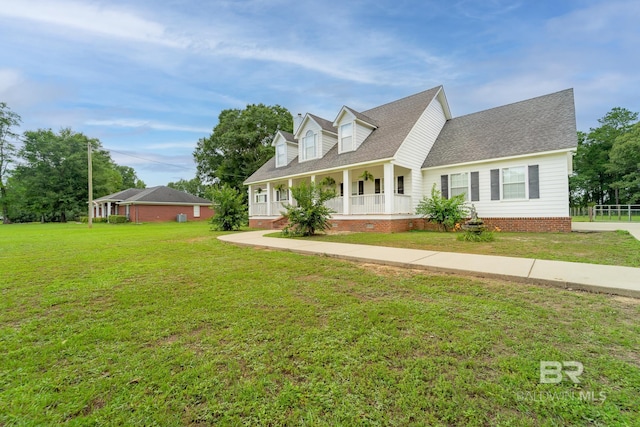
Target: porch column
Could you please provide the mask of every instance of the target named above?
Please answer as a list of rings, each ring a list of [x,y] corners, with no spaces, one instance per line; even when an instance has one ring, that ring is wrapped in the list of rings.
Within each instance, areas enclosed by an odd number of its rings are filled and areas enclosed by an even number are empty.
[[[267,182],[266,194],[267,212],[267,216],[271,216],[272,212],[271,205],[272,194],[271,196],[272,189],[271,182]]]
[[[291,188],[293,185],[293,180],[294,179],[290,178],[288,180],[288,204],[293,204],[293,200]]]
[[[250,217],[252,214],[252,205],[253,201],[252,200],[252,186],[250,185],[248,185],[248,212]]]
[[[310,179],[312,183],[315,183],[316,181],[316,175],[311,175]]]
[[[343,170],[343,214],[348,215],[350,214],[350,202],[351,184],[351,180],[350,176],[351,174],[350,170]]]
[[[107,213],[106,215],[107,217],[111,215],[111,202],[107,202]]]
[[[394,165],[391,163],[384,163],[384,186],[385,208],[384,210],[385,214],[390,214],[394,213]]]

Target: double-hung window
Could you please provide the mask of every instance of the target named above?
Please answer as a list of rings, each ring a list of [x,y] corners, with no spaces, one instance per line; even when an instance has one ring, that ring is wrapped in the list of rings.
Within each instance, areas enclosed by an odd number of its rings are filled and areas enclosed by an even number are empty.
[[[464,172],[466,173],[451,174],[450,177],[451,182],[450,186],[450,190],[451,198],[459,194],[465,194],[465,200],[467,201],[469,200],[468,193],[468,188],[469,182],[468,177],[468,173]]]
[[[276,167],[286,166],[286,149],[284,143],[280,143],[276,145]]]
[[[309,130],[303,139],[303,149],[302,153],[303,157],[303,160],[307,160],[314,159],[316,156],[317,151],[316,146],[316,136],[313,131]]]
[[[504,200],[513,199],[526,199],[526,177],[525,166],[520,167],[502,168],[502,195]]]
[[[353,127],[352,123],[345,123],[340,128],[340,136],[341,140],[340,151],[344,152],[353,151]]]

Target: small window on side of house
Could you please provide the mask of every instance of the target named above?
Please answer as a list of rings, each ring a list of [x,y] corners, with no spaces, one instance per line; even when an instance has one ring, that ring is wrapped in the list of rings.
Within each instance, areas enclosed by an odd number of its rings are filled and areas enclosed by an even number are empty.
[[[404,176],[397,176],[397,194],[404,194]]]
[[[194,205],[193,208],[193,217],[195,218],[199,218],[200,216],[200,206],[198,205]]]
[[[468,173],[450,174],[450,192],[451,198],[459,194],[465,194],[465,201],[469,200],[469,196],[468,186],[469,184]]]
[[[526,177],[525,166],[520,167],[502,168],[502,195],[504,200],[522,199],[526,199]]]

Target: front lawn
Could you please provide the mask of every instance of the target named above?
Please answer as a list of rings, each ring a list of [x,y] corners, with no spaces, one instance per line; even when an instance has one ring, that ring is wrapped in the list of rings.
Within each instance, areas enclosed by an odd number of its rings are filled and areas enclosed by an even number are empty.
[[[493,280],[483,280],[353,263],[330,258],[234,246],[218,241],[205,223],[136,225],[95,224],[90,231],[83,225],[0,225],[0,425],[328,425],[633,425],[640,417],[639,301]],[[558,384],[540,384],[540,361],[578,361],[585,367],[576,385],[566,377]]]
[[[495,242],[469,242],[457,240],[458,233],[449,233],[426,231],[411,231],[399,233],[357,233],[318,235],[306,238],[331,242],[375,245],[436,251],[481,254],[588,263],[640,267],[640,242],[626,231],[608,232],[535,233],[514,233],[494,232]],[[270,236],[281,237],[281,233],[274,233]]]

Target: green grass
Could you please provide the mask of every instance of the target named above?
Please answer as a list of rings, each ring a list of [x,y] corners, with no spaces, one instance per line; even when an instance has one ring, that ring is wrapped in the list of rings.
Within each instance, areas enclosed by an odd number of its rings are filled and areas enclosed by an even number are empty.
[[[85,225],[0,225],[0,425],[355,425],[633,425],[640,417],[639,301],[493,280],[483,280],[345,262],[331,258],[238,247],[218,241],[206,224],[201,223],[138,225],[97,224],[89,231]],[[580,361],[585,368],[581,383],[539,384],[540,360]],[[606,400],[580,400],[579,392],[605,393]]]
[[[458,240],[459,233],[449,233],[426,231],[411,231],[398,233],[356,233],[317,235],[305,238],[331,242],[362,244],[450,252],[481,254],[576,262],[635,267],[640,267],[640,242],[625,231],[588,233],[584,232],[560,233],[518,233],[494,232],[494,242],[471,242]],[[283,237],[280,232],[268,234],[273,237]]]

